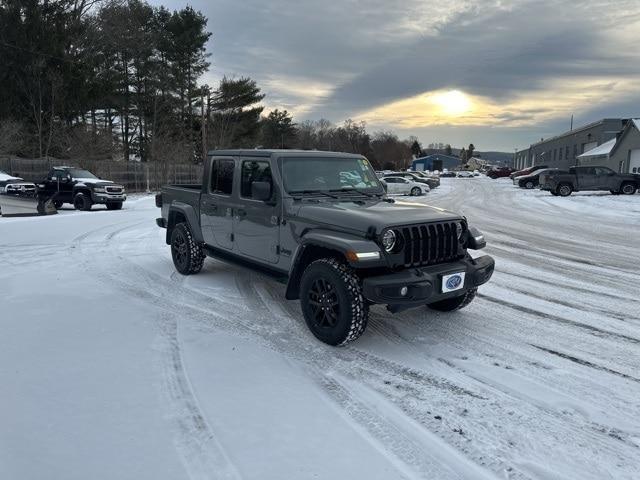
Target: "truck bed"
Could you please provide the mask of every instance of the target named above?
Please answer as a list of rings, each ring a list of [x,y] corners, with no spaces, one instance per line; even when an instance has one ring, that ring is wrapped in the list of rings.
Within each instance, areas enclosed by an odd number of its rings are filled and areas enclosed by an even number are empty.
[[[163,206],[170,206],[174,201],[187,204],[193,207],[197,213],[199,213],[200,205],[200,200],[202,185],[198,184],[177,184],[173,185],[163,186],[161,190],[162,194],[162,200]]]

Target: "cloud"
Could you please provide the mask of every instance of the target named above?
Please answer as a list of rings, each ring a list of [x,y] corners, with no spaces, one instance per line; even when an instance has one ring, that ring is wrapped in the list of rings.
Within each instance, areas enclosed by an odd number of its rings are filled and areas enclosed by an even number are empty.
[[[586,122],[599,119],[586,117],[607,112],[610,117],[634,110],[628,105],[640,96],[640,57],[637,33],[640,29],[640,5],[637,0],[468,0],[334,0],[322,3],[316,0],[285,1],[232,0],[196,1],[190,4],[207,14],[212,35],[211,46],[213,66],[206,80],[214,85],[222,75],[246,75],[255,78],[266,94],[266,107],[291,110],[298,120],[324,117],[336,122],[349,118],[363,119],[373,125],[426,136],[425,141],[436,140],[469,143],[465,135],[473,133],[496,146],[520,143],[527,133],[535,140],[540,133],[564,124],[571,112]],[[431,96],[460,90],[470,101],[474,109],[447,115],[426,101]],[[185,1],[169,1],[170,8],[184,6]]]

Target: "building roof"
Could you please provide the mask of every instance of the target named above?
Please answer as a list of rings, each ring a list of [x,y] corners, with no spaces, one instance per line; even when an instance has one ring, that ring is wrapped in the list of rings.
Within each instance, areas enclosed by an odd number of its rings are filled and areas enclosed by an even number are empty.
[[[426,160],[431,158],[444,157],[448,159],[454,160],[459,162],[460,160],[459,158],[451,155],[441,154],[431,154],[426,156],[425,156],[414,159],[413,162],[419,161]]]
[[[625,121],[621,118],[606,118],[587,124],[548,138],[539,141],[530,145],[534,147],[538,145],[570,135],[595,127],[604,123],[608,121]]]
[[[598,156],[605,156],[610,154],[616,144],[617,138],[614,138],[578,156],[577,158],[593,157]]]
[[[611,150],[610,155],[613,155],[618,146],[622,143],[622,141],[631,129],[634,128],[640,132],[640,118],[631,118],[627,123],[625,127],[622,131],[617,137],[617,141]]]

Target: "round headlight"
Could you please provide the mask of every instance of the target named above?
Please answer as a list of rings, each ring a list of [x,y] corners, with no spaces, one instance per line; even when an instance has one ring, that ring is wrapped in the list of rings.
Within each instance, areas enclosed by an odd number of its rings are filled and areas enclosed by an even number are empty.
[[[382,244],[384,249],[388,253],[392,251],[396,244],[396,235],[394,231],[392,230],[387,230],[383,235],[382,240]]]

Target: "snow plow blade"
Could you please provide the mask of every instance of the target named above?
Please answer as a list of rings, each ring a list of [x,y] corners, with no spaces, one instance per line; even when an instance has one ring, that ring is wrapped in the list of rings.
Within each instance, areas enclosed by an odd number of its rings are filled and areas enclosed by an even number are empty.
[[[50,215],[58,213],[51,199],[44,200],[30,195],[22,195],[18,193],[16,194],[0,194],[0,211],[1,215],[6,217],[27,216]]]

